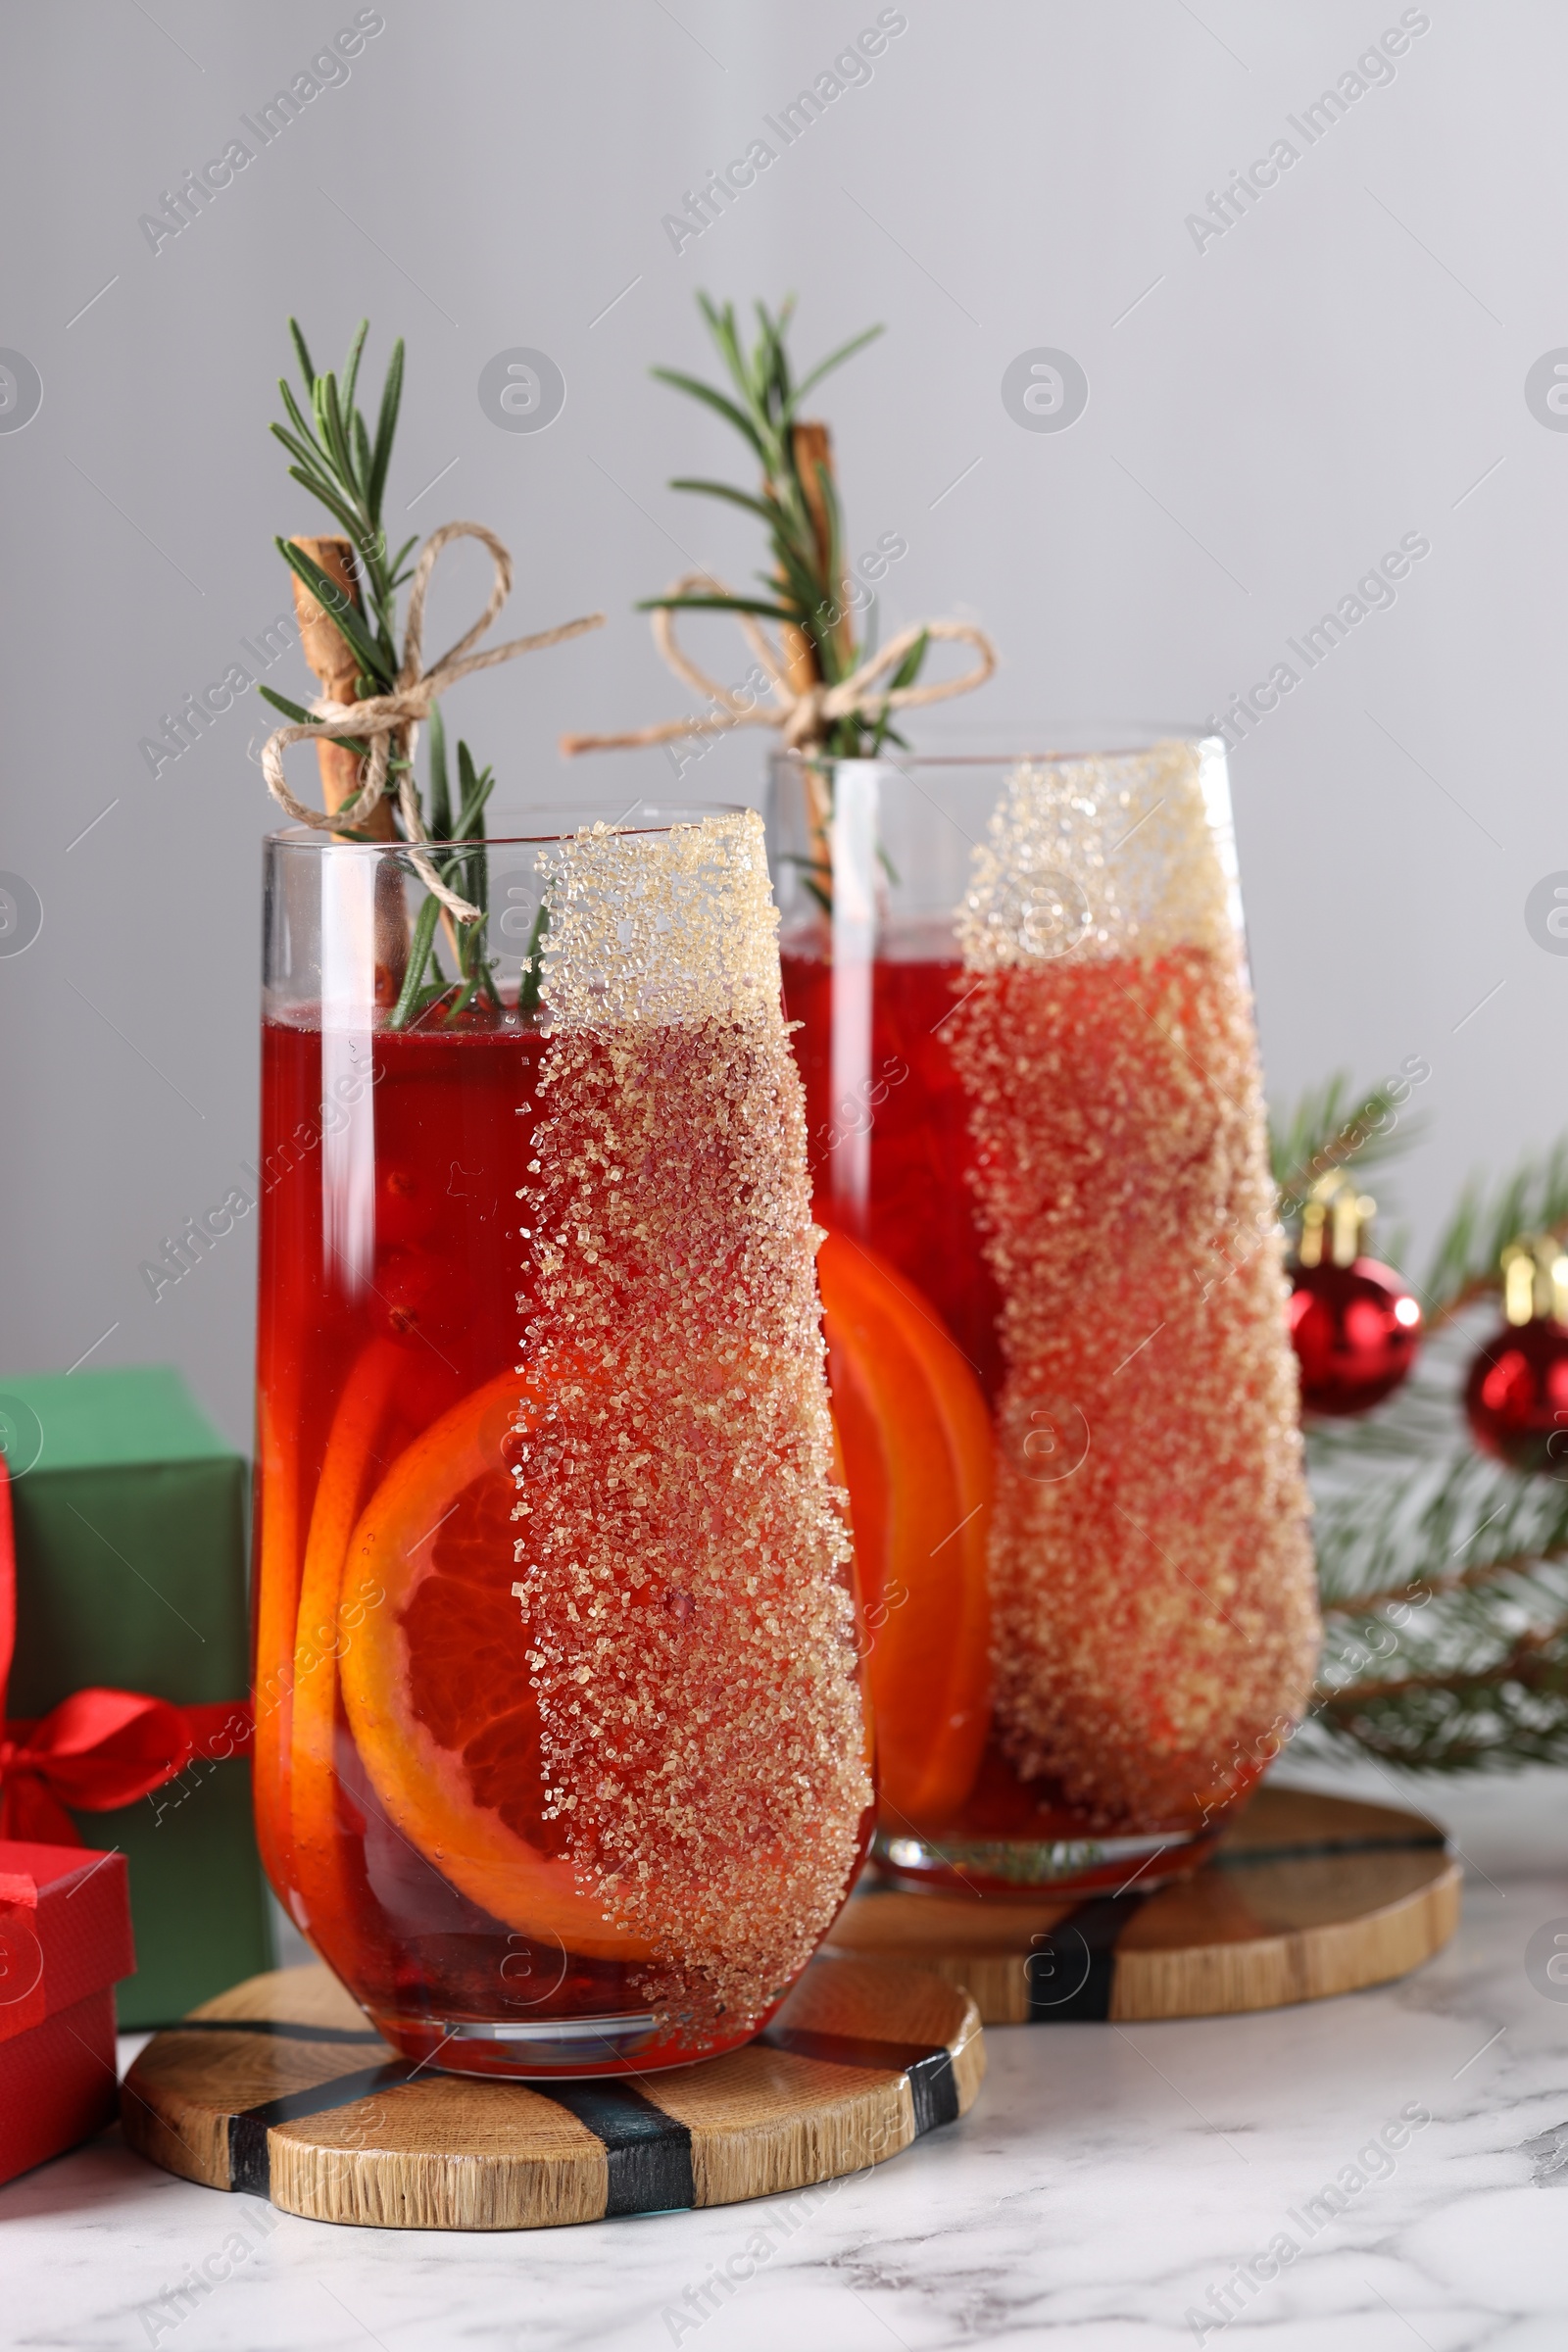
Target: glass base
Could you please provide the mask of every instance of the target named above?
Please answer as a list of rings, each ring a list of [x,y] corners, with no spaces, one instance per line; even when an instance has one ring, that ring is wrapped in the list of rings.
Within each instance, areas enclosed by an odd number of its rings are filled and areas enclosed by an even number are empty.
[[[872,1844],[872,1859],[883,1879],[903,1887],[960,1894],[1098,1894],[1136,1890],[1143,1894],[1191,1874],[1208,1858],[1219,1838],[1220,1824],[1204,1830],[1050,1839],[951,1838],[938,1844],[917,1836],[879,1831]]]
[[[542,2078],[591,2078],[656,2072],[685,2065],[735,2046],[748,2036],[734,2036],[699,2050],[684,2046],[668,2020],[646,2012],[509,2021],[373,2018],[376,2029],[399,2051],[431,2072],[468,2077]]]

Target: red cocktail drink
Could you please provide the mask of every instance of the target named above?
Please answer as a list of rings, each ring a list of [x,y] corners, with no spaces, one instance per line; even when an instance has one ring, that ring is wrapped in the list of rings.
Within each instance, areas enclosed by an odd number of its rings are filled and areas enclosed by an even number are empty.
[[[785,1993],[847,1891],[870,1826],[847,1543],[835,1504],[798,1086],[777,1013],[776,956],[757,820],[717,816],[690,825],[490,845],[491,867],[551,906],[543,996],[502,973],[496,999],[388,1026],[389,972],[408,877],[397,852],[317,841],[276,843],[265,1038],[257,1564],[258,1806],[269,1872],[299,1925],[401,2049],[462,2072],[604,2073],[669,2064],[747,2038]]]
[[[1147,1885],[1200,1858],[1222,1818],[1287,1740],[1310,1679],[1316,1625],[1282,1277],[1265,1163],[1251,1013],[1216,808],[1215,747],[1176,746],[1072,762],[780,762],[774,858],[783,880],[785,999],[805,1082],[817,1214],[836,1236],[821,1261],[864,1595],[890,1645],[868,1665],[885,1753],[877,1855],[904,1878],[959,1886]],[[910,1397],[924,1358],[973,1400],[946,1443],[969,1461],[969,1522],[903,1526],[896,1592],[887,1594],[884,1493],[913,1493],[936,1440],[892,1392],[879,1405],[836,1331],[833,1250],[859,1252],[862,1290],[882,1273],[924,1312],[905,1319]],[[939,1623],[981,1602],[990,1612],[986,1644],[969,1638],[967,1686],[957,1687]],[[890,1763],[888,1728],[924,1726],[902,1776]],[[875,1544],[861,1544],[859,1485],[874,1491]],[[934,1623],[923,1642],[900,1629],[925,1609]],[[916,1769],[946,1742],[948,1769]]]

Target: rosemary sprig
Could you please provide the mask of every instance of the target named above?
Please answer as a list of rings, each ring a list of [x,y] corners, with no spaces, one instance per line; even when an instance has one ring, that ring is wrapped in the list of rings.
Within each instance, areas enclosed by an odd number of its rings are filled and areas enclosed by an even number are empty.
[[[682,371],[656,367],[655,377],[708,406],[735,428],[759,462],[762,480],[758,492],[708,478],[678,477],[670,488],[718,499],[758,517],[767,532],[774,569],[756,574],[764,595],[690,594],[647,599],[637,609],[715,611],[769,617],[800,633],[818,680],[832,686],[850,675],[863,657],[850,622],[845,591],[842,516],[831,470],[803,452],[801,403],[825,377],[884,331],[875,325],[851,339],[796,381],[787,348],[795,299],[787,299],[776,316],[757,303],[758,336],[749,351],[743,348],[733,303],[719,307],[705,293],[698,296],[702,314],[733,386],[734,396]],[[832,723],[821,749],[830,758],[873,757],[890,738],[888,705],[875,720],[853,715]],[[889,683],[889,691],[914,683],[927,650],[922,636]]]
[[[278,380],[288,423],[273,422],[270,429],[293,460],[288,473],[329,511],[352,543],[363,579],[368,623],[343,598],[339,586],[306,553],[281,537],[275,541],[281,556],[332,616],[361,664],[359,694],[388,691],[395,683],[398,669],[396,595],[411,573],[403,568],[417,540],[416,533],[390,558],[382,522],[382,503],[402,396],[405,351],[401,338],[395,343],[386,374],[373,442],[354,398],[368,323],[361,321],[345,363],[342,385],[334,372],[317,373],[299,323],[288,320],[312,415],[307,418],[286,377]]]
[[[542,992],[543,971],[542,949],[549,927],[548,899],[541,898],[523,958],[518,1000],[518,1011],[530,1012],[538,1008]]]
[[[373,434],[355,399],[368,322],[360,322],[341,373],[318,372],[297,319],[288,321],[303,384],[303,404],[286,378],[278,379],[286,419],[269,428],[290,456],[289,475],[320,503],[351,541],[364,596],[363,612],[308,552],[280,536],[274,544],[293,572],[332,618],[357,663],[356,700],[392,690],[399,668],[397,601],[417,533],[389,555],[382,511],[402,395],[406,347],[399,338],[389,360]],[[443,999],[454,997],[445,1018],[452,1023],[481,995],[495,1012],[503,1010],[494,980],[495,959],[484,955],[488,925],[488,879],[484,809],[495,783],[490,767],[477,771],[466,742],[458,745],[459,813],[454,820],[445,733],[438,707],[431,707],[429,814],[414,785],[416,806],[434,842],[474,845],[434,859],[437,873],[482,910],[455,936],[456,979],[445,976],[437,944],[442,909],[433,896],[425,900],[414,924],[403,978],[387,1026],[400,1030],[421,1019]],[[264,684],[257,691],[294,723],[308,723],[312,713]],[[394,752],[388,762],[389,793],[409,774],[409,761]],[[349,737],[344,746],[361,760],[369,756],[367,743]]]

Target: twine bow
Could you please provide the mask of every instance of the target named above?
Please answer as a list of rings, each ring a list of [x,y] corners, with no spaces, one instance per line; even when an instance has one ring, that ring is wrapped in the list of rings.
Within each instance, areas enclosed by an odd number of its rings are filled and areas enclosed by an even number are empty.
[[[6,1721],[4,1701],[15,1641],[16,1574],[9,1475],[0,1457],[0,1838],[77,1846],[82,1841],[67,1808],[101,1811],[132,1804],[176,1776],[196,1756],[215,1760],[246,1750],[252,1741],[251,1709],[247,1700],[181,1706],[154,1696],[96,1687],[72,1693],[39,1721]]]
[[[736,614],[748,642],[770,682],[774,705],[760,708],[706,674],[683,654],[675,638],[673,612],[661,607],[652,615],[653,635],[662,657],[678,677],[710,698],[714,710],[617,734],[562,736],[560,748],[567,758],[588,751],[647,747],[690,736],[723,733],[733,726],[754,725],[779,729],[786,750],[814,750],[832,724],[851,716],[875,722],[891,710],[931,704],[977,689],[991,677],[998,663],[994,647],[982,631],[966,623],[941,620],[908,626],[837,685],[814,682],[800,692],[790,684],[784,660],[750,613]],[[877,677],[896,674],[899,665],[920,638],[970,643],[981,657],[975,667],[955,680],[900,688],[873,688]],[[665,593],[673,598],[700,588],[719,596],[731,593],[706,573],[683,574]]]
[[[429,717],[432,704],[465,676],[603,626],[604,613],[595,613],[472,655],[468,651],[493,623],[513,586],[513,562],[505,545],[482,524],[458,520],[435,530],[420,552],[412,583],[401,664],[394,690],[348,705],[321,697],[312,703],[313,722],[278,727],[262,748],[262,767],[273,797],[294,821],[320,830],[342,832],[361,824],[386,793],[392,738],[407,730],[407,765],[398,776],[397,805],[411,848],[411,861],[431,894],[460,921],[477,921],[481,910],[447,887],[418,846],[428,841],[411,775],[418,725]],[[480,540],[492,555],[496,577],[482,616],[427,670],[421,669],[424,604],[435,564],[447,544],[466,535]],[[358,794],[333,813],[311,808],[291,794],[283,770],[283,753],[296,742],[364,739],[370,745],[366,775]]]

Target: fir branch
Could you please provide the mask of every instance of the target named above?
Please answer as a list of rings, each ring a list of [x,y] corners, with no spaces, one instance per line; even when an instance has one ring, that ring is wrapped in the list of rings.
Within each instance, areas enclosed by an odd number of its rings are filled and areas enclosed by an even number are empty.
[[[1365,1752],[1409,1769],[1453,1773],[1511,1768],[1526,1762],[1568,1762],[1568,1615],[1566,1611],[1550,1625],[1521,1633],[1499,1658],[1475,1670],[1405,1678],[1396,1683],[1364,1685],[1326,1699],[1316,1720]]]
[[[1450,1576],[1421,1574],[1376,1592],[1322,1599],[1320,1604],[1325,1620],[1341,1617],[1367,1620],[1397,1608],[1407,1610],[1452,1593],[1475,1591],[1512,1579],[1526,1579],[1543,1567],[1568,1559],[1568,1541],[1539,1549],[1532,1547],[1503,1554]]]
[[[1568,1241],[1568,1137],[1555,1143],[1544,1160],[1529,1157],[1496,1191],[1489,1203],[1483,1180],[1472,1177],[1437,1246],[1425,1288],[1434,1301],[1429,1318],[1432,1327],[1441,1328],[1482,1298],[1500,1290],[1500,1255],[1508,1244],[1529,1233]]]
[[[1522,1474],[1475,1452],[1457,1405],[1466,1352],[1477,1333],[1454,1324],[1429,1349],[1422,1377],[1360,1422],[1308,1425],[1307,1446],[1317,1502],[1314,1533],[1326,1642],[1306,1730],[1308,1741],[1362,1751],[1408,1768],[1460,1772],[1568,1756],[1568,1482]]]
[[[1307,1420],[1304,1443],[1315,1502],[1314,1539],[1325,1632],[1323,1656],[1304,1732],[1308,1740],[1406,1767],[1459,1773],[1568,1757],[1568,1481],[1522,1473],[1477,1452],[1459,1407],[1467,1362],[1502,1289],[1501,1250],[1527,1234],[1568,1242],[1568,1138],[1491,1186],[1472,1178],[1439,1241],[1424,1288],[1428,1339],[1418,1372],[1379,1409],[1352,1421]],[[1418,1122],[1400,1116],[1395,1082],[1358,1097],[1343,1073],[1307,1095],[1270,1133],[1282,1213],[1298,1212],[1315,1182],[1335,1168],[1388,1157],[1416,1139]]]
[[[1409,1119],[1398,1134],[1400,1100],[1387,1083],[1355,1097],[1348,1074],[1341,1071],[1300,1099],[1283,1125],[1271,1121],[1269,1141],[1272,1169],[1283,1218],[1297,1212],[1322,1177],[1355,1160],[1364,1168],[1405,1150],[1421,1138],[1421,1121]]]

